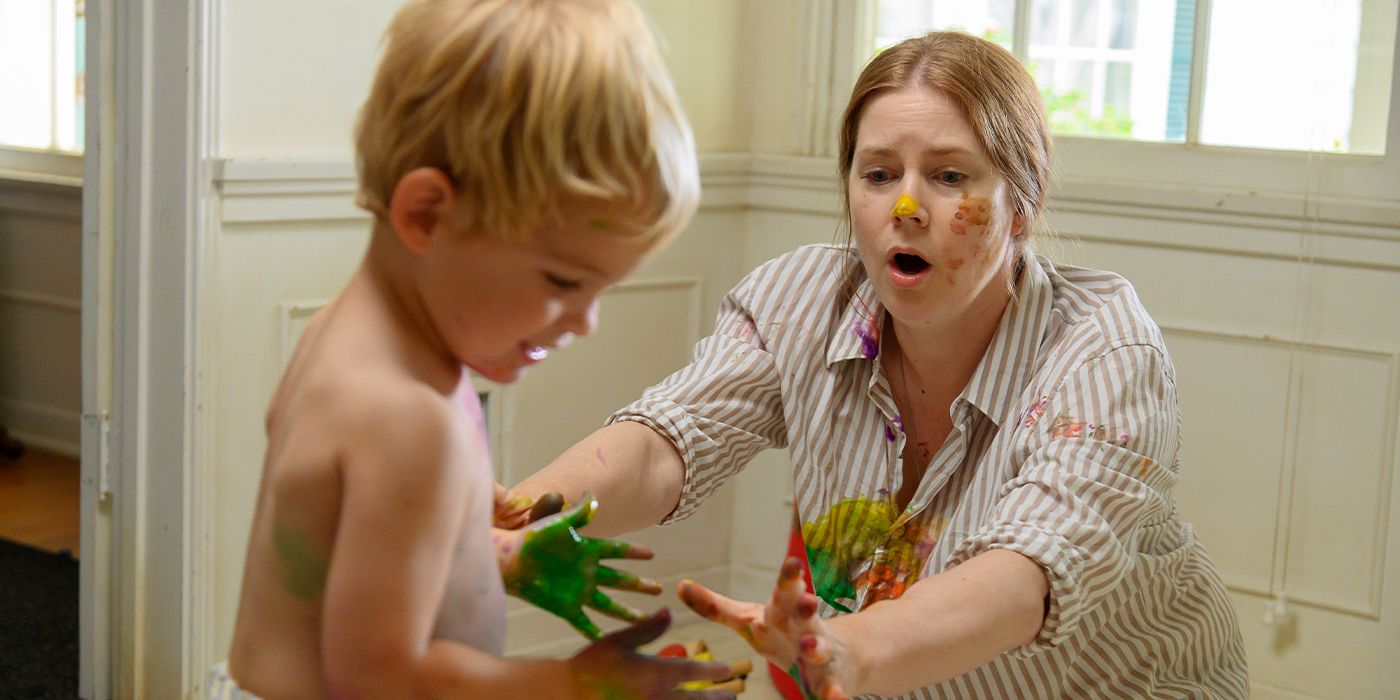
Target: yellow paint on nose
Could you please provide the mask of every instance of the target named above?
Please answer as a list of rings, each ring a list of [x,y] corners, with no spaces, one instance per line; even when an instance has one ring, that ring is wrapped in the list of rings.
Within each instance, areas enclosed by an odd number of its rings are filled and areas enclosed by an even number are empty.
[[[902,194],[896,203],[892,211],[892,216],[904,217],[911,216],[917,211],[918,205],[918,201],[907,194]]]

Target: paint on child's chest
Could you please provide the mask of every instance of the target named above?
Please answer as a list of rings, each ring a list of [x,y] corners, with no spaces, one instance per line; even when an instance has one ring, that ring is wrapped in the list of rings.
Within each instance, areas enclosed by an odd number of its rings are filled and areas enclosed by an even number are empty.
[[[274,525],[273,537],[276,550],[282,566],[283,587],[292,595],[303,600],[310,600],[319,596],[324,589],[329,569],[329,559],[319,552],[312,538],[304,532],[290,528]]]

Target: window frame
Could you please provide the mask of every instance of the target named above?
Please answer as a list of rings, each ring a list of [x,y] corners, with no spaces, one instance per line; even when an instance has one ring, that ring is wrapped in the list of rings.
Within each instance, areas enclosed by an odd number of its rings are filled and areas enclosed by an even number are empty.
[[[1400,209],[1388,206],[1348,206],[1348,201],[1400,202],[1400,16],[1397,12],[1397,37],[1391,57],[1391,85],[1385,154],[1375,155],[1268,150],[1192,143],[1198,138],[1201,93],[1206,57],[1204,48],[1194,51],[1187,139],[1185,143],[1123,140],[1055,134],[1057,192],[1077,198],[1099,198],[1103,201],[1158,204],[1162,191],[1220,194],[1218,210],[1285,215],[1332,218],[1342,222],[1400,227]],[[868,57],[874,36],[876,0],[856,0],[831,7],[836,50],[830,52],[828,132],[835,134],[850,89]],[[1195,41],[1202,48],[1210,15],[1210,0],[1197,0]],[[1016,7],[1016,31],[1024,35],[1029,23],[1029,0],[1020,0]],[[833,156],[833,146],[812,152]],[[813,0],[817,12],[828,0]],[[1107,192],[1094,195],[1100,187]]]
[[[37,148],[0,142],[0,181],[49,184],[73,187],[81,187],[83,180],[83,150],[70,150],[54,145],[48,148]],[[85,125],[80,123],[75,126],[80,132],[85,130]],[[51,37],[50,43],[51,51],[57,40]],[[85,4],[85,0],[77,0],[77,5]],[[51,2],[50,12],[56,11]],[[85,47],[77,47],[85,54]]]

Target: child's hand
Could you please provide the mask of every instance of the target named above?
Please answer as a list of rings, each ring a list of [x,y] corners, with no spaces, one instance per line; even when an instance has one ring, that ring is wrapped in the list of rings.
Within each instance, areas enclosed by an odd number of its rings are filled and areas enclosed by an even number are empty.
[[[648,656],[637,652],[636,648],[657,638],[666,630],[671,621],[669,610],[663,609],[631,626],[612,633],[591,644],[569,661],[577,697],[584,699],[637,700],[655,698],[686,698],[692,700],[715,700],[735,697],[733,693],[721,691],[682,691],[677,689],[680,684],[688,681],[721,680],[730,677],[732,672],[727,664]]]
[[[651,549],[619,541],[581,536],[576,530],[590,521],[598,505],[592,494],[586,494],[581,503],[569,511],[550,516],[518,531],[496,533],[498,558],[506,591],[564,619],[590,639],[599,639],[600,631],[583,611],[585,605],[607,615],[627,621],[636,621],[644,618],[639,612],[614,601],[600,590],[599,586],[659,595],[661,589],[658,583],[602,565],[599,560],[615,558],[650,559],[653,555]]]
[[[493,527],[512,530],[525,526],[529,521],[529,514],[534,504],[530,497],[523,494],[508,490],[499,483],[494,483]]]
[[[758,603],[737,601],[717,594],[700,584],[687,580],[680,582],[679,594],[683,602],[706,619],[728,626],[747,640],[753,649],[781,668],[785,668],[803,688],[805,697],[835,700],[846,698],[842,681],[850,676],[851,671],[842,641],[832,633],[817,614],[817,598],[803,586],[800,559],[788,558],[784,563],[767,606]]]
[[[507,489],[497,482],[494,486],[494,502],[493,527],[512,530],[521,528],[528,524],[559,512],[569,505],[557,492],[548,493],[533,501],[526,495]]]

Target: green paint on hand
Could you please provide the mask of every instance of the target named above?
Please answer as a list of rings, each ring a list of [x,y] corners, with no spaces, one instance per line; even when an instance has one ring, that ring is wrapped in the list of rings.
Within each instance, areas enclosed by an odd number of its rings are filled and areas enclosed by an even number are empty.
[[[660,589],[654,582],[644,582],[634,575],[621,572],[600,564],[600,560],[627,556],[632,546],[620,541],[581,536],[576,530],[591,520],[597,502],[586,496],[584,502],[572,510],[531,525],[523,532],[521,546],[512,563],[503,566],[502,578],[506,591],[564,619],[590,639],[598,639],[602,633],[582,610],[586,606],[625,620],[636,621],[644,616],[615,602],[598,589],[599,585],[654,593]]]
[[[305,533],[275,525],[273,536],[277,553],[283,565],[283,587],[294,596],[303,600],[310,600],[319,596],[324,589],[329,569],[329,559],[318,551],[312,539]]]
[[[794,663],[788,670],[788,674],[793,680],[802,693],[804,700],[819,700],[819,698],[809,690],[801,674],[799,663]]]

